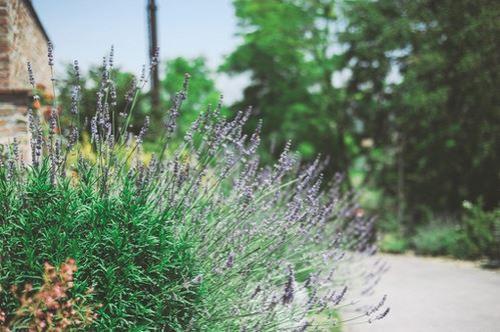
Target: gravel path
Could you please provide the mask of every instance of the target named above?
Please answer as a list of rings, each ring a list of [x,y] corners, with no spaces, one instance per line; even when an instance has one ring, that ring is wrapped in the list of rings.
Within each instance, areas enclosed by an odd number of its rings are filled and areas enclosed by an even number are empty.
[[[343,331],[350,332],[460,332],[500,332],[500,271],[491,271],[478,268],[475,264],[436,258],[425,258],[403,255],[383,255],[384,259],[389,263],[391,268],[383,277],[377,288],[377,299],[385,292],[388,296],[387,304],[392,308],[390,314],[384,320],[369,324],[345,326]]]

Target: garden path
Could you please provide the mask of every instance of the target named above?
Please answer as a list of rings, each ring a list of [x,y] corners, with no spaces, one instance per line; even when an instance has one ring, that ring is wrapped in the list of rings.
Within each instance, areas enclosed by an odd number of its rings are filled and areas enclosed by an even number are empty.
[[[383,277],[377,288],[376,298],[380,298],[384,294],[388,294],[387,305],[391,306],[391,312],[385,319],[371,324],[345,326],[343,332],[455,332],[500,332],[500,271],[494,271],[481,269],[474,263],[457,261],[439,258],[425,258],[406,255],[381,255],[390,265],[390,269]]]

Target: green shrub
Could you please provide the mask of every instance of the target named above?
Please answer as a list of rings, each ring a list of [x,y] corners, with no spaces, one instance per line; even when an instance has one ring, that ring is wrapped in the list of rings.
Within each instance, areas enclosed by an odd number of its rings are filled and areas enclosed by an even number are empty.
[[[464,206],[465,212],[461,221],[454,224],[445,221],[440,223],[434,219],[429,225],[418,228],[416,233],[412,240],[412,244],[415,250],[418,254],[431,255],[449,255],[461,259],[477,259],[485,257],[492,261],[500,261],[500,209],[489,211],[484,211],[480,204],[474,205],[469,202],[464,202]]]
[[[463,228],[465,240],[473,244],[476,249],[475,251],[470,253],[467,258],[479,258],[482,256],[486,257],[492,261],[500,262],[500,208],[490,211],[483,210],[480,203],[474,205],[469,202],[464,202],[465,214],[463,220]]]
[[[180,327],[186,325],[190,313],[196,310],[201,290],[197,287],[178,288],[182,283],[193,278],[199,273],[200,265],[192,256],[193,241],[186,238],[182,226],[175,229],[182,234],[173,235],[173,229],[164,226],[172,219],[171,212],[161,213],[155,207],[153,200],[148,200],[145,192],[139,193],[132,178],[125,178],[111,189],[114,193],[110,195],[103,194],[102,189],[98,186],[97,169],[85,166],[83,160],[78,168],[78,185],[71,184],[71,178],[64,178],[56,185],[51,184],[49,163],[45,160],[38,168],[29,169],[26,181],[9,181],[4,169],[0,170],[0,200],[4,203],[0,211],[3,221],[1,226],[2,236],[2,263],[0,269],[0,279],[3,285],[16,285],[28,282],[35,283],[45,261],[63,262],[70,256],[78,262],[79,268],[75,290],[84,292],[87,288],[96,286],[96,296],[105,306],[98,328],[105,330],[135,326],[165,326]],[[4,294],[2,302],[13,303],[10,294]]]
[[[433,223],[426,226],[419,228],[412,240],[412,244],[417,254],[428,255],[448,255],[455,249],[461,236],[459,227],[454,225]]]
[[[321,161],[302,166],[287,143],[274,167],[261,167],[257,153],[260,127],[251,135],[244,134],[243,128],[251,112],[240,112],[230,121],[221,116],[219,107],[199,114],[180,145],[170,146],[182,104],[187,96],[188,78],[166,117],[163,134],[158,140],[162,145],[161,152],[145,163],[142,143],[148,127],[147,121],[134,139],[126,133],[133,112],[134,98],[127,99],[125,109],[117,110],[109,61],[105,61],[97,95],[96,112],[90,121],[90,136],[94,154],[91,158],[78,139],[80,135],[76,127],[61,128],[55,105],[48,121],[44,122],[37,113],[29,112],[31,162],[27,165],[16,142],[6,146],[0,157],[0,290],[30,283],[35,287],[41,286],[42,267],[46,261],[57,265],[71,258],[78,267],[71,290],[75,298],[83,297],[89,288],[94,288],[93,300],[102,305],[90,330],[171,331],[269,331],[317,328],[326,324],[315,319],[323,311],[335,313],[340,303],[351,295],[349,274],[341,275],[351,251],[367,254],[375,252],[371,242],[373,220],[364,217],[350,195],[341,194],[339,179],[326,191],[322,191]],[[11,293],[3,290],[0,294],[0,310],[7,325],[14,319],[18,299]],[[371,321],[383,318],[388,312],[380,303],[359,316]],[[79,86],[72,97],[72,116],[78,117]],[[366,284],[373,285],[378,276],[378,272],[364,271]],[[134,86],[129,96],[136,95],[141,86]],[[144,87],[146,80],[144,76],[136,82]],[[30,82],[35,86],[30,66]],[[384,269],[374,266],[379,273]]]
[[[379,247],[382,252],[393,253],[403,253],[407,251],[409,244],[407,240],[400,235],[396,233],[389,233],[383,235],[379,243]]]

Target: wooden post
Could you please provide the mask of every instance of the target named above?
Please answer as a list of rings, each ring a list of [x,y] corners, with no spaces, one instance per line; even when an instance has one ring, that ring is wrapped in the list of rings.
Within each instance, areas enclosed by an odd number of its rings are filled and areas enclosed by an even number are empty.
[[[148,0],[147,10],[148,16],[149,52],[150,64],[158,48],[158,42],[157,25],[156,14],[157,8],[155,0]],[[159,75],[158,70],[159,64],[153,66],[151,74],[151,100],[152,112],[158,112],[160,100],[159,99]]]

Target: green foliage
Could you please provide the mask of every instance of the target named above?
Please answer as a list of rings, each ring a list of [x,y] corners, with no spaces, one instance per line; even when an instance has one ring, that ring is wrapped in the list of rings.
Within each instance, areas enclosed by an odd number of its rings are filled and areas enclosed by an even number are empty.
[[[181,287],[183,282],[192,278],[197,274],[200,265],[192,255],[192,241],[185,237],[183,227],[177,227],[177,235],[165,226],[172,217],[167,213],[159,213],[151,201],[146,200],[148,192],[138,192],[134,187],[133,179],[123,179],[113,195],[104,196],[94,184],[98,176],[97,169],[81,162],[75,170],[75,175],[54,186],[50,182],[49,166],[46,161],[40,169],[30,168],[26,182],[8,181],[4,167],[0,172],[0,194],[2,205],[0,209],[1,248],[0,283],[8,289],[7,285],[20,285],[26,283],[39,284],[44,262],[64,262],[69,256],[76,260],[79,268],[73,293],[82,297],[88,288],[95,287],[95,301],[104,304],[95,328],[99,330],[130,329],[150,330],[160,326],[170,326],[175,329],[185,326],[196,310],[201,292],[200,287]],[[3,293],[0,299],[0,306],[8,310],[13,310],[15,301],[10,293]]]
[[[394,233],[386,233],[388,234],[383,234],[382,238],[379,242],[379,247],[382,252],[393,253],[403,253],[407,251],[409,247],[409,243],[405,238],[398,234]]]
[[[189,83],[189,97],[183,105],[183,117],[181,127],[182,132],[185,132],[188,126],[195,120],[199,110],[204,108],[208,105],[216,106],[219,101],[220,95],[216,88],[215,83],[211,72],[208,68],[205,59],[201,57],[189,59],[179,57],[165,62],[165,74],[161,82],[163,102],[164,105],[172,105],[174,98],[178,91],[178,87],[181,86],[185,78],[187,72],[191,77]]]
[[[185,134],[189,127],[196,118],[200,110],[210,107],[214,108],[221,102],[219,93],[216,88],[212,73],[208,68],[205,59],[201,57],[190,59],[179,57],[165,62],[165,72],[160,84],[161,86],[161,99],[162,107],[168,110],[168,105],[172,105],[178,92],[178,87],[181,86],[185,78],[186,73],[190,75],[190,81],[189,96],[183,104],[183,111],[178,121],[178,128],[179,136]],[[153,118],[153,123],[162,124],[164,120],[160,114],[152,114]],[[154,133],[161,131],[161,126],[158,130],[154,130],[149,134],[150,139],[155,137]],[[228,115],[227,108],[221,107],[221,114]],[[154,121],[155,117],[158,121]]]
[[[200,57],[192,59],[178,58],[165,61],[165,71],[160,80],[160,96],[161,108],[160,112],[151,110],[149,94],[141,89],[134,91],[135,75],[114,67],[110,71],[110,78],[113,82],[114,92],[118,98],[111,104],[111,89],[107,90],[105,98],[109,99],[110,111],[116,119],[120,117],[120,113],[127,115],[131,112],[131,116],[128,131],[135,134],[139,133],[145,119],[146,115],[152,118],[148,134],[145,138],[145,148],[149,151],[159,152],[161,143],[156,140],[164,132],[165,116],[166,112],[173,104],[175,97],[187,74],[191,75],[189,97],[184,103],[183,111],[178,120],[178,126],[179,138],[187,131],[190,125],[196,118],[199,110],[210,106],[214,108],[220,101],[220,95],[216,88],[214,80],[204,58]],[[75,68],[69,64],[63,77],[57,84],[59,94],[58,101],[61,112],[61,121],[68,127],[75,120],[70,113],[72,105],[72,94],[76,85],[80,85],[81,89],[78,100],[79,115],[77,120],[79,129],[85,125],[89,126],[89,122],[93,115],[96,106],[95,95],[99,91],[103,66],[92,66],[87,73],[79,73],[78,83],[75,78]],[[222,114],[228,114],[227,108],[222,107]],[[123,98],[129,94],[130,98],[136,95],[134,100]]]
[[[461,237],[459,228],[457,226],[440,223],[435,223],[419,228],[416,234],[412,239],[412,243],[415,249],[416,253],[424,255],[430,255],[434,256],[441,255],[448,255],[454,252]]]
[[[499,84],[498,54],[500,49],[497,36],[500,30],[497,17],[500,13],[500,6],[497,1],[450,0],[437,2],[428,0],[404,1],[381,0],[349,2],[343,5],[347,27],[338,37],[346,46],[342,66],[353,72],[347,84],[348,98],[356,103],[357,115],[364,124],[366,135],[374,138],[377,145],[396,150],[398,156],[397,163],[378,176],[377,183],[390,192],[397,180],[396,171],[399,166],[406,204],[415,213],[421,205],[439,212],[459,212],[463,199],[476,200],[483,196],[486,208],[491,209],[498,203],[498,189],[500,181],[498,149],[499,145],[500,102],[496,88]],[[412,221],[419,218],[407,218]]]
[[[474,258],[485,256],[493,261],[500,262],[500,209],[498,208],[492,211],[486,211],[483,209],[481,204],[474,205],[469,202],[464,202],[464,207],[466,211],[463,221],[463,225],[464,233],[468,242],[474,244],[475,251],[470,252],[467,256]]]
[[[145,80],[133,81],[134,98],[125,98],[125,116],[114,117],[119,98],[112,93],[117,85],[113,78],[121,76],[113,70],[109,59],[98,76],[95,113],[91,114],[90,131],[78,131],[80,118],[88,109],[75,107],[63,120],[54,110],[46,121],[35,111],[28,111],[30,162],[21,157],[19,143],[0,146],[0,288],[5,289],[30,283],[39,288],[42,282],[39,278],[44,261],[57,265],[66,261],[78,266],[71,294],[82,299],[89,288],[93,288],[92,300],[103,305],[89,330],[174,331],[269,331],[313,328],[338,325],[333,319],[341,302],[352,295],[359,297],[347,265],[351,251],[356,253],[356,261],[364,254],[372,254],[373,220],[365,217],[358,207],[352,194],[343,194],[340,178],[326,189],[322,187],[322,163],[320,159],[304,166],[287,144],[274,166],[261,165],[257,152],[260,142],[260,129],[247,136],[243,131],[251,112],[238,112],[233,119],[224,118],[221,104],[198,114],[187,130],[181,127],[182,139],[176,137],[184,105],[194,108],[199,104],[187,104],[189,77],[185,78],[181,89],[173,99],[157,142],[160,146],[158,155],[145,155],[143,143],[150,123],[148,117],[136,136],[127,131],[134,118],[134,107]],[[0,312],[8,327],[16,317],[17,300],[14,294],[3,292],[0,296]],[[379,320],[386,316],[389,310],[381,304],[372,307],[366,314],[349,319]],[[356,263],[356,272],[366,274],[365,282],[372,285],[384,268],[373,264],[374,271],[365,271]],[[199,80],[199,98],[212,98],[210,80]],[[203,61],[197,61],[194,66],[203,72]],[[180,70],[188,64],[182,60],[176,60]],[[329,316],[316,317],[321,311],[328,311]],[[70,85],[79,85],[73,77]],[[339,278],[330,278],[334,271]]]
[[[234,3],[243,42],[227,59],[221,70],[233,74],[251,72],[252,83],[244,90],[244,100],[235,106],[253,105],[258,115],[266,120],[263,129],[264,138],[267,145],[283,146],[287,140],[293,140],[305,159],[311,159],[318,153],[337,156],[332,161],[333,170],[346,169],[347,150],[346,146],[347,114],[338,107],[341,93],[332,86],[332,76],[335,68],[336,56],[331,54],[329,47],[333,37],[330,29],[336,18],[335,9],[331,2],[291,1],[254,1],[236,0]],[[326,21],[324,25],[316,24],[320,21]],[[328,169],[327,173],[332,173],[332,169]]]
[[[486,258],[493,262],[498,262],[500,258],[500,213],[499,209],[491,211],[485,211],[480,204],[474,205],[466,201],[464,204],[465,213],[460,223],[453,225],[445,222],[441,222],[434,220],[428,225],[417,228],[416,235],[412,238],[412,243],[417,253],[432,255],[448,255],[463,259],[475,259]]]
[[[483,199],[485,209],[491,210],[497,206],[499,199],[500,175],[498,171],[500,143],[499,74],[499,2],[490,0],[402,1],[383,0],[334,2],[327,0],[311,0],[257,1],[233,0],[242,43],[227,59],[221,69],[231,74],[250,73],[252,81],[245,91],[243,101],[235,106],[253,105],[266,122],[263,131],[268,144],[275,143],[279,146],[291,138],[305,158],[309,158],[317,152],[334,156],[332,166],[325,172],[330,175],[339,170],[347,170],[352,186],[368,186],[392,199],[380,200],[379,211],[389,210],[412,231],[425,218],[422,209],[429,209],[438,214],[455,214],[461,212],[461,201]]]
[[[95,114],[96,104],[96,94],[99,90],[102,79],[102,66],[93,66],[85,73],[79,72],[78,79],[75,78],[75,70],[73,65],[66,65],[66,71],[63,76],[57,83],[58,97],[57,101],[61,111],[61,120],[67,129],[72,121],[76,123],[78,127],[83,129],[85,124],[89,126],[91,118]],[[147,95],[141,90],[133,90],[136,83],[134,74],[124,71],[119,68],[111,68],[110,73],[113,89],[108,88],[105,93],[105,97],[109,102],[109,111],[116,120],[120,117],[120,113],[125,114],[133,110],[128,130],[138,135],[145,118],[148,113],[148,106]],[[74,87],[79,85],[81,89],[78,96],[78,116],[76,120],[71,114],[72,102],[72,98]],[[124,97],[130,94],[132,98],[136,94],[134,102]],[[116,97],[112,98],[111,90]],[[86,131],[91,127],[87,127]]]

